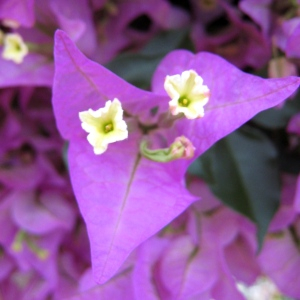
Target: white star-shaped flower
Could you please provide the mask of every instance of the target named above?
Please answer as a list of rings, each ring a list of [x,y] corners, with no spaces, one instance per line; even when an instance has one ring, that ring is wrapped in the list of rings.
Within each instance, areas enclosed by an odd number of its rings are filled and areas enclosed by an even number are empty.
[[[7,60],[11,60],[18,64],[22,63],[24,58],[28,53],[28,48],[19,34],[15,33],[7,33],[9,34],[4,34],[3,39],[3,43],[4,49],[3,47],[2,57]]]
[[[120,101],[116,98],[112,101],[110,100],[106,102],[105,107],[99,109],[95,111],[91,109],[79,113],[79,117],[82,122],[81,126],[85,131],[89,133],[87,137],[88,142],[93,146],[95,154],[102,154],[107,150],[108,144],[123,140],[128,137],[127,123],[123,119],[123,110]]]
[[[169,103],[170,110],[173,115],[178,115],[176,114],[182,113],[189,119],[194,119],[199,118],[204,116],[204,105],[208,103],[210,92],[207,86],[203,84],[203,79],[196,72],[192,70],[188,70],[176,75],[170,76],[166,76],[164,87],[168,94],[172,99]]]

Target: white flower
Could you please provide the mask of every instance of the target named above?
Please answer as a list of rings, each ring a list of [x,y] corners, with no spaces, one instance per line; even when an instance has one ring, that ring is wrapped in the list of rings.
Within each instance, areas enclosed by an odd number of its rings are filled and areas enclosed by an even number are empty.
[[[170,110],[173,115],[178,115],[176,114],[182,113],[189,119],[199,118],[204,116],[204,110],[203,106],[208,103],[210,92],[207,86],[203,84],[203,80],[194,70],[188,70],[190,71],[185,71],[181,74],[166,77],[164,85],[165,90],[172,99],[169,103]]]
[[[18,64],[23,62],[24,57],[28,54],[28,48],[19,34],[15,33],[7,33],[9,34],[5,34],[3,38],[3,42],[4,48],[2,53],[2,57],[7,60],[11,60]]]
[[[81,126],[85,131],[89,133],[87,137],[88,142],[93,146],[95,154],[102,154],[107,150],[108,144],[126,139],[128,135],[127,125],[123,119],[123,110],[120,101],[116,98],[112,101],[110,100],[106,102],[105,107],[99,109],[95,111],[91,109],[79,113],[79,117],[82,122]]]
[[[268,278],[264,277],[259,277],[253,285],[249,286],[248,286],[241,282],[238,282],[237,285],[238,290],[245,296],[247,300],[264,300],[287,299],[282,297],[278,289],[274,283]]]

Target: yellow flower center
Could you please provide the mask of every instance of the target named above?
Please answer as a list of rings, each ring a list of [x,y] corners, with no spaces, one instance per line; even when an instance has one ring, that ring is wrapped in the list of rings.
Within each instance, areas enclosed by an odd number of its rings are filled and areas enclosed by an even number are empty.
[[[178,104],[182,107],[188,107],[188,106],[190,102],[184,95],[182,98],[181,96],[178,100]]]
[[[113,131],[114,128],[112,122],[109,123],[105,125],[104,126],[104,132],[107,133]]]

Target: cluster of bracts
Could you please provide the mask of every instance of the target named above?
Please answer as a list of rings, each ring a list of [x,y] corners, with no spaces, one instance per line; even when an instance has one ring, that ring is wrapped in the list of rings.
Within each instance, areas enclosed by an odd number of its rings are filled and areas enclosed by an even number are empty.
[[[189,165],[215,143],[238,128],[261,111],[275,106],[279,116],[286,102],[297,101],[296,91],[300,83],[298,76],[300,65],[300,0],[199,0],[179,1],[157,0],[0,0],[0,300],[18,299],[31,300],[49,299],[208,300],[247,299],[256,300],[300,298],[300,182],[297,172],[281,172],[280,204],[261,243],[257,240],[257,228],[252,221],[227,206],[213,194],[203,179],[187,171]],[[194,51],[176,50],[163,57],[145,91],[131,85],[103,67],[126,53],[141,53],[148,43],[162,33],[186,30],[187,40],[179,46]],[[108,100],[122,106],[122,126],[129,130],[116,142],[105,144],[105,150],[93,151],[98,137],[91,142],[85,138],[92,129],[82,126],[78,115],[93,109],[102,116]],[[193,118],[184,111],[197,97],[198,88],[186,87],[189,77],[166,88],[165,79],[178,74],[203,78],[205,98],[200,112]],[[284,126],[285,145],[298,160],[300,128],[300,115],[293,111],[286,119]],[[102,137],[116,129],[114,121],[104,117]],[[157,156],[167,154],[177,155],[165,161]],[[157,49],[148,48],[147,57],[156,55]],[[271,79],[263,79],[247,73],[261,74]],[[150,149],[144,150],[139,146],[146,143]],[[92,123],[100,116],[93,112]],[[170,42],[167,38],[161,47]],[[177,108],[179,117],[173,115]]]

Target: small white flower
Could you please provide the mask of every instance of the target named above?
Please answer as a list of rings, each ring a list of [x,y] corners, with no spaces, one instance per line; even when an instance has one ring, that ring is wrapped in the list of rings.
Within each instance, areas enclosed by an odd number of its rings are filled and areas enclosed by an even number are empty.
[[[203,84],[203,80],[194,70],[188,70],[190,71],[185,71],[181,74],[166,77],[164,85],[165,90],[172,99],[169,103],[170,110],[173,115],[178,115],[176,114],[182,113],[189,119],[194,119],[199,118],[204,116],[204,110],[203,106],[208,103],[210,92],[207,86]]]
[[[95,111],[91,109],[79,113],[79,117],[82,122],[81,126],[85,131],[89,133],[87,139],[94,149],[94,154],[102,154],[107,150],[108,144],[126,139],[128,135],[127,125],[123,119],[123,110],[120,101],[116,98],[112,101],[110,100],[106,102],[105,107],[99,109]]]
[[[2,57],[7,60],[11,60],[18,64],[22,63],[24,58],[28,53],[28,48],[19,34],[15,33],[7,33],[9,34],[5,34],[3,38],[3,42],[4,48],[2,53]]]
[[[247,300],[266,300],[285,299],[289,300],[287,298],[283,298],[275,284],[269,278],[263,277],[259,277],[253,285],[249,286],[248,286],[241,282],[238,282],[237,285],[238,290],[245,296]]]

